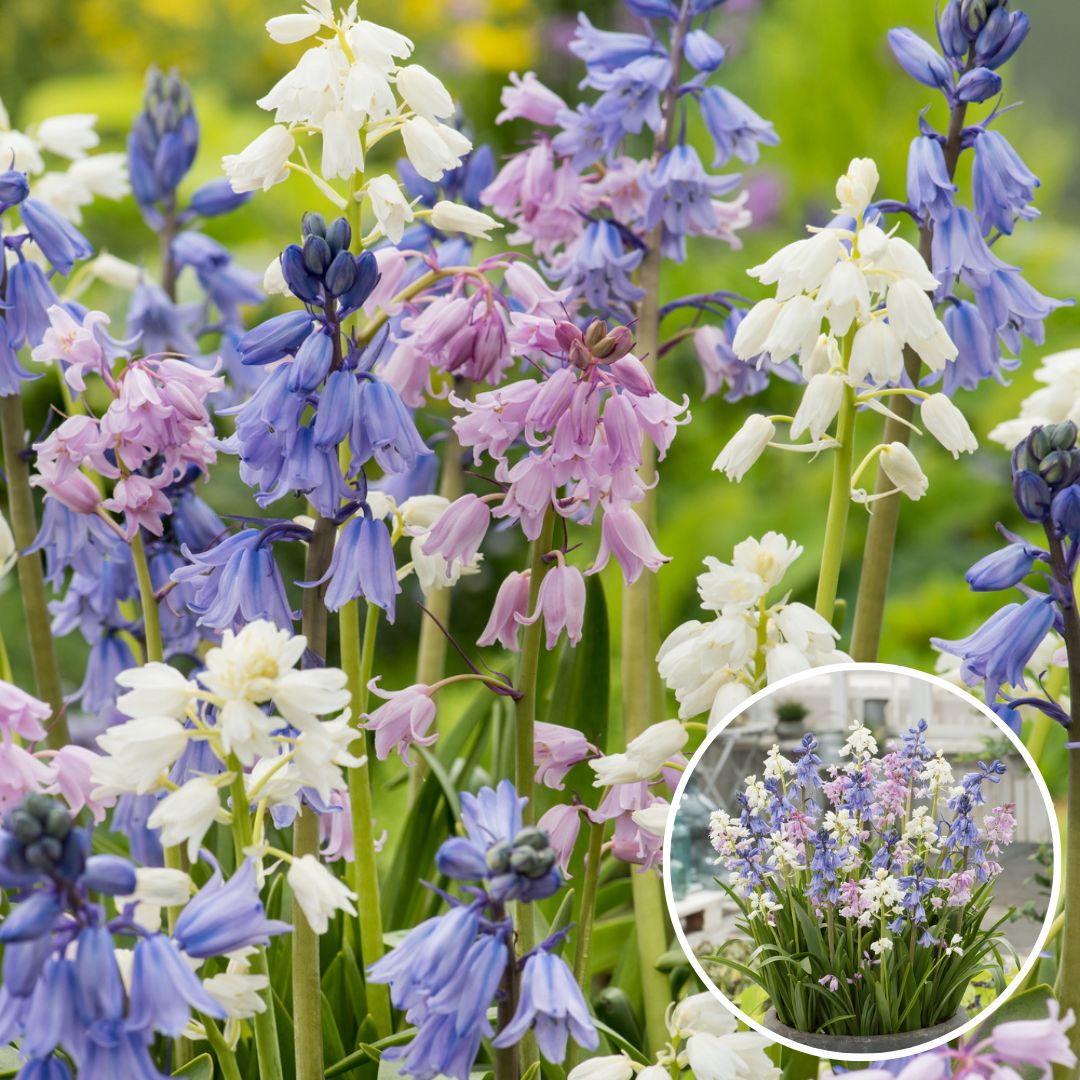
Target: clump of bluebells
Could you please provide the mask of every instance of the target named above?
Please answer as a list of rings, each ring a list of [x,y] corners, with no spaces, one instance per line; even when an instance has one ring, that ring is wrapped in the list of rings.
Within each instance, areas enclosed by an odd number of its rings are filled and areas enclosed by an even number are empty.
[[[983,762],[956,782],[950,762],[927,743],[928,724],[923,719],[881,755],[872,732],[855,722],[840,753],[846,762],[824,766],[814,736],[807,733],[792,760],[774,746],[766,758],[761,778],[752,775],[737,797],[738,814],[714,811],[709,834],[726,877],[717,880],[740,908],[740,928],[754,941],[756,960],[742,970],[768,993],[779,1021],[800,1031],[836,1035],[897,1034],[949,1021],[963,1003],[972,978],[989,970],[1000,990],[1004,983],[1003,939],[997,932],[1003,920],[985,926],[1000,865],[994,860],[1012,840],[1016,827],[1014,803],[989,807],[988,796],[1006,773],[1001,761]]]
[[[1012,489],[1021,516],[1042,529],[1043,536],[1033,542],[999,524],[997,528],[1007,543],[1003,548],[980,559],[965,576],[973,591],[996,592],[1017,589],[1023,599],[1005,604],[972,634],[960,639],[931,639],[936,648],[960,659],[960,673],[967,685],[983,684],[987,701],[1015,730],[1021,727],[1020,707],[1032,706],[1066,727],[1070,722],[1068,708],[1044,683],[1043,676],[1050,663],[1066,665],[1070,654],[1076,660],[1080,633],[1073,579],[1080,552],[1080,451],[1077,447],[1077,426],[1071,421],[1036,427],[1015,447],[1012,457]],[[1040,658],[1041,646],[1059,644],[1063,636],[1067,652]],[[1044,589],[1028,584],[1025,579],[1034,574],[1041,576]],[[1035,685],[1029,686],[1029,669],[1034,669]]]
[[[438,870],[453,881],[466,882],[462,897],[447,896],[449,911],[420,923],[395,949],[369,969],[372,982],[389,984],[392,1002],[418,1030],[408,1044],[384,1052],[382,1057],[399,1062],[403,1074],[425,1080],[442,1076],[468,1080],[484,1040],[495,1052],[511,1050],[533,1029],[541,1054],[555,1064],[565,1059],[568,1039],[587,1049],[596,1050],[600,1040],[573,972],[558,954],[564,934],[558,932],[519,958],[515,951],[515,924],[508,903],[528,904],[551,897],[564,886],[548,833],[537,827],[523,826],[523,800],[508,780],[460,798],[466,836],[447,839],[435,855]],[[498,1031],[491,1025],[487,1012],[497,1006]]]

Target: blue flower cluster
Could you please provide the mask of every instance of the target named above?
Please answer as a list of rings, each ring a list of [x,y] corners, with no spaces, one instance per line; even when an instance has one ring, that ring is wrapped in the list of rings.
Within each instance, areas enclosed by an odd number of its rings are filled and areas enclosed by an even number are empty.
[[[949,0],[939,12],[937,27],[941,52],[909,29],[892,29],[888,39],[897,61],[913,79],[942,93],[950,113],[946,132],[937,131],[923,115],[919,122],[920,134],[912,141],[908,161],[906,209],[919,223],[930,246],[932,270],[939,283],[936,302],[947,305],[942,319],[959,355],[946,365],[943,376],[930,376],[928,383],[943,377],[945,393],[972,388],[991,376],[1003,382],[1003,372],[1016,367],[1022,338],[1043,344],[1045,318],[1064,303],[1041,294],[1026,281],[1020,269],[996,255],[996,240],[1013,233],[1017,222],[1039,216],[1032,204],[1039,181],[1000,132],[991,128],[1005,110],[996,107],[978,123],[966,124],[969,108],[999,95],[1003,85],[1000,70],[1022,45],[1030,25],[1023,11],[1008,10],[1008,0],[972,3],[967,0]],[[960,204],[954,179],[961,154],[972,151],[971,207]]]
[[[586,1003],[569,967],[556,953],[560,934],[518,959],[514,949],[514,923],[505,906],[509,901],[532,902],[552,896],[563,884],[546,832],[522,825],[523,800],[506,779],[497,788],[462,794],[462,819],[467,836],[448,839],[436,855],[438,870],[454,880],[470,882],[468,899],[452,900],[450,911],[421,923],[390,953],[369,969],[371,982],[389,984],[392,1003],[419,1029],[410,1044],[383,1052],[385,1058],[398,1061],[404,1074],[426,1080],[442,1075],[467,1080],[485,1037],[496,1050],[513,1047],[532,1029],[544,1058],[556,1063],[564,1060],[568,1037],[587,1049],[595,1049],[599,1039]],[[487,1012],[498,1001],[501,1027],[496,1035]]]
[[[235,194],[226,178],[213,179],[196,189],[183,207],[178,202],[178,188],[195,163],[201,133],[189,88],[174,69],[165,74],[153,66],[148,70],[142,111],[135,118],[128,140],[128,162],[133,193],[145,223],[159,235],[163,266],[160,285],[142,276],[133,294],[127,317],[129,334],[139,334],[141,347],[146,354],[172,351],[193,359],[200,357],[200,338],[211,333],[220,337],[205,362],[212,363],[220,356],[236,389],[246,388],[245,372],[238,363],[235,346],[244,328],[239,306],[260,303],[264,297],[256,275],[236,265],[228,249],[193,226],[200,220],[230,213],[248,201],[251,194]],[[190,266],[206,298],[204,303],[178,304],[176,294],[177,277]]]
[[[1067,713],[1042,685],[1042,672],[1034,672],[1041,694],[1027,693],[1026,669],[1051,630],[1063,635],[1068,646],[1080,642],[1080,629],[1073,578],[1080,554],[1080,454],[1075,423],[1067,422],[1034,428],[1012,453],[1012,494],[1023,517],[1042,527],[1046,545],[1034,544],[998,524],[1007,545],[980,560],[966,573],[969,586],[976,591],[1001,591],[1017,588],[1024,600],[1003,606],[973,633],[959,640],[933,639],[932,643],[942,651],[962,658],[961,674],[969,686],[984,682],[987,702],[1017,731],[1020,725],[1019,706],[1031,705],[1066,726],[1070,721]],[[1024,581],[1042,563],[1046,592],[1034,587]]]
[[[70,1080],[69,1059],[85,1080],[157,1080],[161,1076],[149,1053],[156,1036],[180,1037],[195,1011],[212,1018],[225,1018],[224,1008],[207,993],[188,960],[221,955],[262,942],[290,927],[267,919],[259,899],[254,866],[249,860],[225,885],[219,870],[182,911],[172,935],[148,932],[133,920],[134,902],[109,918],[105,898],[131,897],[137,886],[136,867],[124,857],[91,854],[90,832],[75,826],[65,806],[35,793],[7,812],[0,835],[0,885],[13,896],[10,912],[0,924],[0,942],[4,947],[0,1010],[0,1042],[18,1041],[23,1062],[20,1080]],[[120,943],[132,948],[130,984],[126,991],[115,951]]]

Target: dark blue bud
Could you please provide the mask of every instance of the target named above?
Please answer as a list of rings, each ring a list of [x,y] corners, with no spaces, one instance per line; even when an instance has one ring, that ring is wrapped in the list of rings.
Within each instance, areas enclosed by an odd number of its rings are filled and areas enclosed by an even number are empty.
[[[151,142],[152,136],[148,120],[144,115],[140,115],[127,139],[129,176],[136,201],[142,206],[151,206],[160,198],[154,173],[153,158],[155,142]]]
[[[317,304],[321,298],[321,280],[310,273],[305,263],[301,248],[295,244],[289,244],[281,255],[282,273],[291,292],[306,303]]]
[[[980,64],[984,56],[993,56],[1005,41],[1008,36],[1010,28],[1010,20],[1008,11],[1003,8],[998,8],[992,12],[979,32],[975,41],[975,51],[976,61]]]
[[[65,218],[51,207],[33,198],[27,198],[21,204],[20,211],[24,223],[33,240],[56,271],[65,276],[71,271],[76,260],[86,258],[94,252],[88,240]]]
[[[290,368],[289,390],[293,392],[311,392],[326,378],[333,362],[333,342],[329,334],[320,329],[313,332],[307,337],[296,352],[295,359]]]
[[[947,61],[926,41],[909,29],[905,28],[897,28],[889,31],[888,40],[893,53],[900,65],[911,77],[928,86],[944,89],[951,84],[951,70]]]
[[[284,313],[274,317],[247,332],[236,345],[242,363],[251,366],[269,364],[295,352],[312,331],[312,318],[306,311]]]
[[[1046,482],[1038,474],[1025,470],[1014,472],[1013,481],[1014,498],[1020,511],[1029,521],[1041,523],[1047,519],[1051,505],[1051,492]]]
[[[1057,493],[1054,497],[1051,510],[1051,517],[1057,532],[1062,535],[1067,536],[1074,545],[1080,540],[1080,489],[1075,485],[1070,485]]]
[[[641,18],[664,18],[675,19],[678,15],[678,7],[670,0],[624,0],[625,6],[635,15]]]
[[[37,891],[20,903],[13,906],[10,912],[0,925],[0,943],[17,943],[39,938],[49,933],[61,913],[61,905],[57,895],[50,891]]]
[[[1026,13],[1019,11],[1009,13],[1009,27],[1008,34],[998,48],[992,53],[988,53],[979,57],[982,64],[992,69],[997,69],[1009,60],[1019,48],[1025,39],[1030,28],[1030,22]]]
[[[322,450],[334,448],[341,444],[348,435],[351,429],[357,393],[356,376],[350,371],[340,369],[331,373],[327,379],[316,413],[313,428],[315,445]]]
[[[956,96],[960,101],[968,103],[981,103],[1000,93],[1002,86],[1001,77],[987,67],[977,67],[966,73],[960,78],[956,86]]]
[[[339,296],[349,291],[356,279],[356,269],[353,257],[348,250],[342,250],[337,253],[326,272],[324,280],[326,288],[331,295]]]
[[[307,212],[303,215],[301,227],[303,238],[313,235],[326,238],[326,222],[322,215],[317,212]]]
[[[487,876],[488,866],[484,856],[472,842],[460,837],[452,837],[442,844],[436,854],[436,864],[439,871],[447,877],[457,880],[482,880]]]
[[[237,193],[233,191],[230,181],[223,177],[208,182],[199,187],[193,194],[189,203],[190,209],[200,216],[209,217],[229,213],[249,201],[252,192]]]
[[[332,260],[331,248],[325,238],[315,235],[311,235],[305,238],[302,248],[304,264],[310,273],[321,278]]]
[[[1077,457],[1072,451],[1058,450],[1054,449],[1042,461],[1038,472],[1052,488],[1058,488],[1075,481],[1078,466]]]
[[[686,35],[684,46],[684,52],[687,60],[695,70],[703,72],[712,72],[719,68],[725,58],[725,49],[713,36],[703,29],[695,29]]]
[[[969,48],[969,41],[962,24],[958,0],[949,0],[942,14],[938,24],[938,33],[942,48],[946,55],[954,60],[963,60]]]
[[[0,207],[5,210],[21,202],[27,197],[29,190],[28,175],[12,168],[0,173]]]
[[[378,282],[380,277],[377,260],[372,252],[365,252],[354,258],[355,278],[350,288],[339,297],[340,311],[343,317],[360,308],[368,298]]]
[[[1030,573],[1036,556],[1036,550],[1025,544],[1014,543],[981,559],[968,570],[965,579],[973,591],[998,591],[1010,588],[1016,585]]]
[[[1076,446],[1078,430],[1075,423],[1067,420],[1059,423],[1045,425],[1040,429],[1043,435],[1048,441],[1051,448],[1057,450],[1073,450]]]
[[[343,217],[339,217],[328,226],[325,238],[330,247],[332,255],[336,257],[339,252],[349,250],[352,238],[352,232],[351,227],[347,219]]]
[[[107,855],[93,855],[87,859],[81,881],[92,891],[111,896],[127,896],[132,894],[136,887],[136,875],[134,865],[128,860],[119,856]]]
[[[178,131],[168,131],[162,136],[155,153],[153,165],[154,177],[159,191],[163,197],[170,195],[176,190],[187,171],[186,150],[182,136]]]

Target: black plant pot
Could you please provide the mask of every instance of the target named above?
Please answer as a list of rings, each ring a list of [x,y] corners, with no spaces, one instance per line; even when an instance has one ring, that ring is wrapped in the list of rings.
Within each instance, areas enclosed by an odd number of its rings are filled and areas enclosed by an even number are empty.
[[[774,1009],[770,1008],[763,1019],[764,1026],[776,1034],[789,1040],[818,1050],[827,1051],[830,1057],[841,1058],[852,1054],[873,1055],[912,1048],[942,1037],[954,1031],[969,1019],[966,1012],[962,1007],[948,1020],[933,1026],[895,1034],[867,1036],[801,1032],[780,1022]]]

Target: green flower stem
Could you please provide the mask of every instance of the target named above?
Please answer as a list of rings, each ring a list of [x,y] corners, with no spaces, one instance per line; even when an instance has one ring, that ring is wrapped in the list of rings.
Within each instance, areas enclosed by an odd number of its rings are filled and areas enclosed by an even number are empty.
[[[579,914],[577,925],[573,969],[575,979],[587,1000],[589,996],[589,974],[588,961],[594,923],[596,899],[598,892],[605,824],[589,822],[589,842],[582,885]],[[568,1045],[565,1068],[568,1073],[581,1059],[581,1048],[572,1039]]]
[[[902,497],[898,492],[876,500],[867,529],[853,625],[850,652],[855,661],[874,661],[878,655]],[[914,413],[914,401],[901,394],[890,405],[896,416],[886,418],[881,443],[898,442],[908,445],[911,430],[908,425]],[[951,179],[955,175],[960,149],[967,105],[959,101],[953,106],[944,151],[945,165]],[[907,348],[903,354],[909,385],[919,386],[922,361],[912,349]],[[920,229],[919,250],[927,266],[932,266],[932,225],[928,223]],[[879,464],[875,487],[875,495],[893,491],[895,486]]]
[[[162,662],[164,658],[163,644],[160,623],[160,613],[150,574],[141,527],[132,539],[130,546],[138,584],[144,626],[145,662]]]
[[[354,850],[351,885],[356,894],[362,962],[366,969],[384,954],[382,916],[376,851],[367,732],[358,727],[353,752],[364,764],[350,770],[348,775]],[[351,695],[353,722],[358,725],[367,709],[369,680],[371,676],[380,609],[368,602],[362,643],[360,637],[358,601],[353,601],[342,607],[339,617],[342,661]],[[393,1030],[388,991],[385,985],[365,982],[367,1005],[379,1038],[389,1037]]]
[[[25,424],[21,396],[0,396],[0,422],[7,487],[9,521],[19,555],[17,567],[27,626],[32,666],[37,693],[52,709],[47,738],[50,747],[57,749],[67,744],[69,739],[61,679],[52,634],[41,556],[38,552],[27,554],[37,535],[37,525],[28,464],[23,455],[25,448]]]
[[[272,989],[269,985],[261,993],[267,1009],[251,1018],[255,1036],[259,1080],[284,1080],[277,1030],[275,1004]],[[252,843],[252,831],[247,794],[244,783],[242,768],[233,756],[228,764],[234,776],[231,786],[232,806],[232,826],[236,863],[240,864],[245,857],[245,851]],[[270,977],[265,946],[257,946],[247,962],[251,973]]]
[[[834,452],[832,481],[815,606],[816,611],[831,623],[833,619],[847,522],[851,499],[851,476],[854,446],[854,431],[856,410],[853,389],[845,385],[843,399],[837,420],[836,437],[838,444]]]
[[[216,1062],[221,1071],[224,1080],[242,1080],[235,1054],[226,1041],[222,1033],[213,1020],[208,1017],[203,1017],[201,1021],[206,1033],[206,1038],[214,1052],[216,1057]]]
[[[320,969],[319,936],[311,927],[299,904],[293,903],[292,962],[292,1015],[295,1031],[294,1041],[296,1080],[321,1080],[323,1072],[321,973]],[[325,660],[327,653],[327,615],[324,586],[304,589],[302,601],[302,627],[309,649]],[[318,515],[307,548],[305,575],[306,581],[316,581],[323,577],[332,557],[337,533],[335,523]],[[295,858],[319,854],[319,825],[317,815],[308,807],[302,806],[293,826],[292,852]]]
[[[416,683],[423,685],[433,685],[444,676],[448,641],[436,621],[444,627],[449,627],[452,598],[451,587],[436,588],[425,597],[425,606],[434,618],[423,618],[421,622],[417,656]],[[438,494],[452,503],[464,492],[464,477],[461,458],[462,448],[451,426],[444,448],[444,455]],[[415,801],[427,771],[424,761],[420,758],[409,772],[410,801]]]

